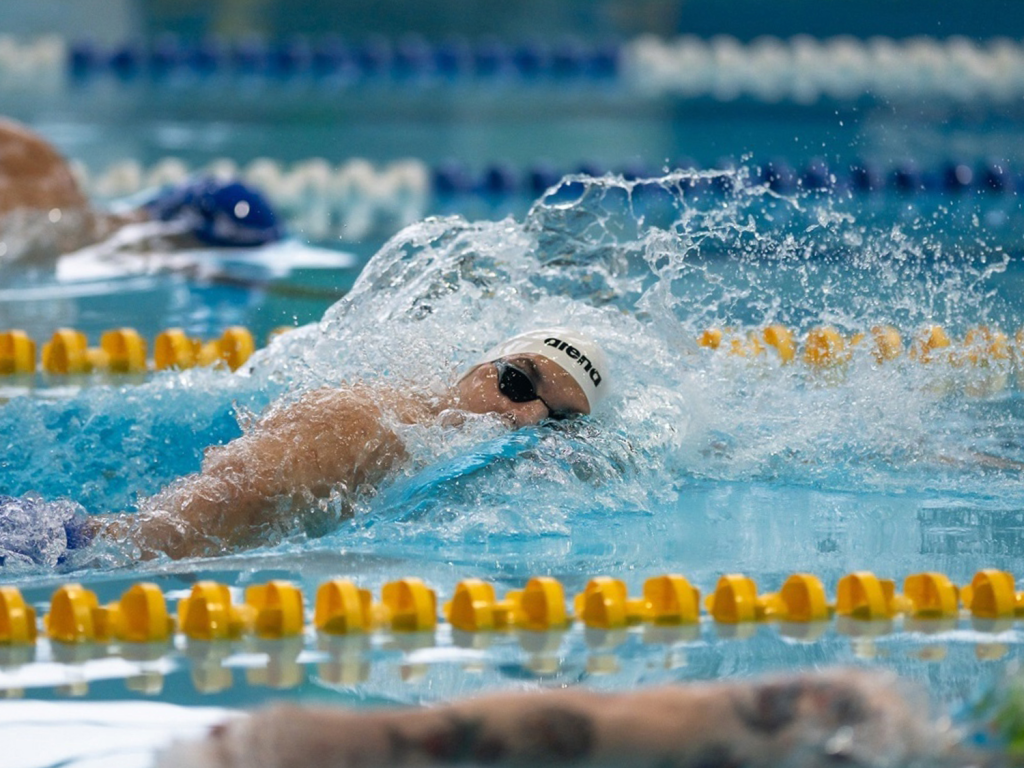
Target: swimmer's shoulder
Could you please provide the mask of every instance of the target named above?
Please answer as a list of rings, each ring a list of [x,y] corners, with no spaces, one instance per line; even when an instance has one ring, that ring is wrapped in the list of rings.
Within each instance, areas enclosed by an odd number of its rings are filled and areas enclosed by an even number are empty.
[[[339,391],[349,397],[353,397],[372,405],[379,410],[382,416],[394,419],[402,423],[411,424],[427,423],[433,421],[446,410],[451,407],[452,401],[450,395],[433,393],[425,389],[381,383],[364,382],[352,385],[345,385]]]
[[[323,386],[284,398],[270,406],[260,421],[263,428],[270,428],[291,421],[322,421],[326,420],[361,421],[368,418],[380,422],[414,424],[431,422],[448,407],[448,399],[417,389],[408,389],[393,385],[371,382],[359,382],[351,384],[345,383],[334,386]]]

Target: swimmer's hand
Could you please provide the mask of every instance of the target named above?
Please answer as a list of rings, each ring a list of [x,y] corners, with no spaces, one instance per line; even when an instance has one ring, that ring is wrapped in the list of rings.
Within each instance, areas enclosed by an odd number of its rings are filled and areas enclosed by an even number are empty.
[[[45,501],[35,494],[21,497],[0,496],[0,567],[7,568],[39,566],[54,567],[65,562],[71,551],[84,547],[91,541],[90,517],[80,505],[68,500]]]

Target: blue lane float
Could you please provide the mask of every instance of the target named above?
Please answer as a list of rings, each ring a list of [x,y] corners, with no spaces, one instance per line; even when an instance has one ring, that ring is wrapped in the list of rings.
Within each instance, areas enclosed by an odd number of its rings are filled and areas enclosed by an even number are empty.
[[[844,37],[817,39],[806,36],[783,39],[763,37],[748,43],[723,35],[707,40],[689,36],[666,40],[646,35],[623,43],[564,38],[553,41],[508,41],[486,37],[475,40],[456,38],[435,42],[413,34],[393,40],[376,36],[352,43],[334,35],[315,38],[296,36],[279,41],[250,37],[229,41],[211,37],[189,42],[165,35],[151,41],[127,41],[106,47],[85,39],[64,43],[66,72],[77,82],[105,76],[129,82],[143,76],[156,80],[177,74],[200,79],[224,77],[261,78],[272,80],[339,79],[356,82],[488,81],[504,78],[524,83],[573,82],[619,83],[628,92],[645,97],[708,98],[725,103],[747,98],[760,103],[792,102],[805,105],[823,101],[847,102],[865,98],[898,102],[917,101],[1014,103],[1022,95],[1022,83],[1017,74],[1024,65],[1024,45],[1005,38],[982,41],[920,37],[903,40],[879,37],[866,40]]]
[[[230,42],[209,38],[192,43],[164,34],[153,41],[128,41],[107,47],[86,39],[71,42],[67,48],[66,69],[76,82],[106,75],[127,81],[144,75],[156,79],[177,74],[198,77],[262,77],[272,79],[344,77],[360,81],[382,78],[398,80],[488,78],[511,76],[527,81],[548,80],[599,80],[617,77],[622,49],[615,43],[586,43],[571,38],[551,43],[536,41],[510,44],[487,37],[477,41],[454,37],[435,44],[418,35],[407,35],[394,41],[375,36],[354,44],[332,35],[316,39],[296,36],[274,42],[251,36]]]
[[[775,158],[744,165],[749,169],[746,175],[694,178],[681,184],[685,192],[729,194],[738,184],[763,185],[780,194],[792,194],[804,191],[850,193],[858,195],[891,194],[904,196],[981,194],[994,196],[1014,194],[1024,188],[1024,169],[1001,160],[972,161],[952,159],[925,166],[911,160],[890,164],[861,161],[832,166],[820,159],[798,162]],[[655,167],[636,160],[614,165],[585,162],[576,166],[558,168],[542,160],[520,169],[503,161],[491,164],[476,172],[467,165],[454,160],[448,160],[435,165],[430,172],[433,193],[442,197],[473,195],[492,197],[519,195],[539,196],[565,176],[576,174],[598,177],[611,173],[630,181],[662,177],[667,167]],[[738,164],[727,158],[707,168],[690,159],[682,158],[667,164],[672,170],[685,172],[718,171],[737,168]]]

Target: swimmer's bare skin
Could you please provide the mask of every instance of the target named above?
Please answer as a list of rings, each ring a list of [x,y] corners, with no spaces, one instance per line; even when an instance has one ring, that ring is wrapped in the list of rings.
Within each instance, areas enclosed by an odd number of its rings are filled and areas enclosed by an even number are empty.
[[[499,393],[493,364],[474,366],[445,396],[434,397],[363,385],[312,391],[295,402],[273,408],[248,433],[224,446],[209,449],[199,473],[183,478],[140,504],[138,515],[102,515],[90,521],[90,533],[130,545],[144,559],[164,554],[174,558],[216,555],[239,548],[258,546],[303,526],[303,518],[315,515],[313,502],[333,492],[347,506],[361,488],[378,485],[406,456],[402,441],[389,424],[424,424],[459,411],[496,414],[513,427],[535,424],[550,415],[548,406],[561,412],[586,412],[590,410],[580,387],[559,366],[540,356],[526,354],[509,357],[531,371],[543,400],[513,403]]]
[[[432,420],[448,404],[394,392],[355,387],[312,391],[293,403],[273,410],[248,432],[225,446],[208,449],[199,473],[182,479],[141,503],[136,516],[97,516],[93,532],[133,545],[144,558],[163,553],[175,558],[212,555],[265,543],[292,528],[317,497],[326,497],[332,489],[340,490],[343,503],[362,486],[376,484],[405,457],[404,447],[393,429],[385,425],[385,409],[397,422],[412,423]]]
[[[3,254],[8,261],[50,259],[103,240],[126,224],[140,219],[141,213],[113,214],[94,209],[77,183],[66,160],[43,138],[16,122],[0,117],[0,239],[6,240]]]
[[[44,140],[24,127],[12,121],[0,117],[0,216],[18,208],[25,208],[49,211],[53,209],[86,210],[90,205],[80,190],[64,159]]]
[[[244,766],[320,768],[458,764],[517,766],[558,765],[671,766],[675,768],[718,766],[764,767],[793,764],[800,766],[938,764],[955,761],[948,739],[928,721],[918,702],[908,702],[892,676],[876,672],[837,670],[764,681],[682,685],[618,694],[570,690],[495,695],[427,709],[374,712],[278,707],[216,727],[203,742],[175,746],[158,762],[159,768],[240,768]]]

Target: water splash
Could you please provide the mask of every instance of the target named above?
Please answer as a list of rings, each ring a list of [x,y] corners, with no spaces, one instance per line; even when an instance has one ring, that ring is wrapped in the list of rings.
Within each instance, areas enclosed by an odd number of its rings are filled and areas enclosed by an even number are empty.
[[[440,386],[496,341],[529,327],[563,324],[585,327],[602,341],[615,363],[615,397],[594,422],[557,431],[545,426],[536,445],[471,473],[438,478],[416,503],[414,521],[389,492],[365,502],[353,523],[333,537],[338,545],[406,556],[432,548],[507,572],[558,562],[569,569],[629,563],[643,551],[645,538],[688,492],[705,484],[752,484],[851,494],[949,494],[961,500],[996,498],[1009,505],[1018,497],[1016,471],[975,461],[979,450],[1020,461],[1020,448],[993,437],[1019,428],[1014,388],[980,399],[974,394],[1006,373],[900,361],[880,366],[866,349],[856,350],[844,366],[826,371],[701,351],[696,339],[707,326],[732,327],[738,335],[780,321],[800,335],[814,325],[832,324],[847,334],[890,323],[908,332],[937,321],[956,334],[980,323],[1013,328],[1022,316],[1017,300],[1000,282],[1010,266],[1009,256],[980,242],[959,248],[937,220],[923,217],[899,225],[862,223],[841,196],[806,193],[793,200],[781,197],[739,172],[678,174],[655,180],[569,178],[536,204],[524,221],[468,222],[455,218],[428,220],[397,235],[368,266],[352,294],[326,314],[313,348],[299,366],[315,379],[338,375],[403,377]],[[434,435],[423,441],[408,472],[465,459],[490,432],[470,429],[457,438]]]
[[[354,520],[307,546],[411,557],[437,556],[511,576],[537,570],[629,569],[646,557],[669,564],[700,535],[718,535],[714,520],[769,516],[767,505],[824,494],[839,511],[852,499],[920,497],[899,515],[918,515],[923,503],[1000,510],[1019,503],[1019,478],[1011,463],[1024,459],[1019,439],[1022,416],[1017,389],[996,386],[1011,370],[919,364],[905,357],[881,366],[863,345],[842,365],[826,371],[765,356],[753,359],[700,348],[696,339],[709,326],[731,329],[738,338],[772,323],[784,323],[798,335],[825,323],[849,334],[887,323],[908,332],[939,322],[955,336],[980,323],[1012,330],[1024,319],[1013,260],[957,218],[933,212],[872,211],[838,193],[809,192],[782,198],[741,170],[674,174],[651,180],[569,177],[537,202],[523,221],[469,222],[457,217],[427,219],[400,232],[372,259],[349,295],[313,326],[284,335],[255,357],[247,378],[180,373],[128,391],[90,390],[62,402],[14,401],[0,412],[9,447],[0,491],[78,497],[89,509],[131,505],[137,497],[198,466],[204,446],[237,436],[236,412],[260,409],[279,393],[358,380],[401,382],[440,393],[485,350],[513,333],[549,324],[583,327],[601,341],[613,363],[613,396],[592,419],[510,434],[491,417],[471,419],[462,427],[411,427],[402,431],[411,459],[390,483],[359,501]],[[796,512],[815,533],[794,550],[828,558],[838,530],[821,531],[817,512]],[[697,553],[710,569],[722,556],[704,548]],[[977,464],[977,453],[996,454],[1003,463]]]

